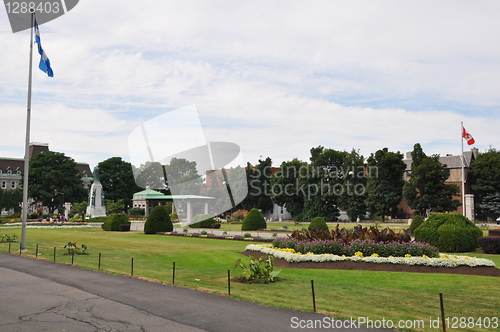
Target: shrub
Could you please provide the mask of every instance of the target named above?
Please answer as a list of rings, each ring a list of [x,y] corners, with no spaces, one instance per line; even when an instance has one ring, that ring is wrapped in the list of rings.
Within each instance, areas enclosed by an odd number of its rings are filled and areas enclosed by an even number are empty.
[[[465,252],[475,250],[478,246],[478,238],[483,235],[481,229],[461,214],[454,213],[448,214],[433,214],[415,230],[415,241],[424,242],[437,247],[442,251],[455,252]]]
[[[208,214],[197,214],[192,220],[190,225],[188,226],[191,228],[212,228],[212,224],[214,224],[215,220]]]
[[[173,225],[170,219],[169,214],[163,206],[159,205],[152,210],[145,223],[144,228],[144,234],[155,234],[159,232],[171,232],[173,229]]]
[[[211,228],[216,229],[220,229],[221,225],[220,223],[213,223],[211,226]]]
[[[240,209],[240,210],[235,211],[232,215],[232,219],[242,222],[244,219],[249,213],[249,211]]]
[[[120,225],[123,224],[130,224],[130,222],[125,214],[111,214],[113,215],[108,216],[106,220],[104,221],[103,228],[106,231],[119,231],[120,229]]]
[[[255,231],[259,229],[265,229],[267,226],[267,224],[261,213],[260,213],[258,209],[254,208],[252,208],[245,218],[244,217],[241,229],[243,231]]]
[[[235,264],[235,269],[241,267],[242,271],[239,276],[239,277],[245,280],[250,283],[266,283],[279,281],[281,280],[277,276],[282,270],[274,271],[274,256],[268,256],[262,255],[258,260],[252,257],[249,258],[250,260],[248,264],[245,263],[238,259]]]
[[[326,224],[325,220],[321,217],[315,217],[311,222],[308,227],[308,230],[312,230],[315,229],[329,231],[328,225]]]
[[[132,208],[128,210],[128,214],[131,216],[144,216],[145,214],[145,209],[143,208]]]
[[[492,229],[488,230],[488,235],[491,236],[500,236],[500,229]]]
[[[481,237],[478,239],[479,245],[484,252],[484,253],[489,254],[500,254],[500,236],[487,236],[485,237]]]
[[[413,218],[413,219],[410,226],[410,230],[413,234],[415,231],[424,221],[421,216],[417,215]]]

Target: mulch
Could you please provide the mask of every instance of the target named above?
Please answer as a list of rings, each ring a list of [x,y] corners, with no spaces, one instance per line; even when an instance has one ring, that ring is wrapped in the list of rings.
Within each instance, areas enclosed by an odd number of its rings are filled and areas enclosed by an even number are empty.
[[[402,272],[431,273],[442,273],[455,274],[474,275],[485,276],[500,277],[500,269],[493,267],[473,267],[461,266],[453,268],[441,267],[419,266],[413,266],[394,264],[380,264],[361,262],[344,261],[340,262],[308,262],[290,263],[283,259],[274,259],[275,267],[284,268],[297,268],[320,269],[360,270],[377,271]],[[248,250],[241,253],[246,256],[251,256],[257,259],[264,255],[264,253]]]

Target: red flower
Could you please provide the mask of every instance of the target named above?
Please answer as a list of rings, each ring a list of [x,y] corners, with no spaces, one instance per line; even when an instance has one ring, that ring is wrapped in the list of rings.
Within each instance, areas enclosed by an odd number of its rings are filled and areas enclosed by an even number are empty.
[[[76,245],[78,243],[74,242],[72,243]]]

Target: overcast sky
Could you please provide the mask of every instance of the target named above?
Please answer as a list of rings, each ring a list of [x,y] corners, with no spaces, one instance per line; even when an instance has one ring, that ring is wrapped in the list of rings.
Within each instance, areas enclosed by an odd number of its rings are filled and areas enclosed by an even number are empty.
[[[309,149],[319,145],[338,150],[359,149],[364,156],[386,147],[391,151],[409,152],[418,141],[427,154],[459,154],[461,150],[460,121],[476,140],[475,146],[483,151],[490,147],[499,148],[500,114],[500,1],[236,1],[82,0],[75,8],[63,16],[40,26],[42,45],[52,64],[55,77],[49,78],[36,67],[40,57],[34,56],[31,141],[49,143],[50,150],[62,152],[79,162],[86,162],[93,166],[110,157],[119,156],[129,161],[128,135],[142,123],[172,110],[192,105],[197,108],[206,140],[231,142],[241,146],[243,160],[256,164],[259,158],[271,157],[275,166],[296,157],[304,161],[309,159]],[[24,154],[29,48],[29,30],[12,34],[5,10],[0,8],[0,113],[1,133],[0,156],[22,158]],[[165,145],[175,145],[184,139],[177,135],[166,135]],[[166,134],[172,124],[164,123]]]

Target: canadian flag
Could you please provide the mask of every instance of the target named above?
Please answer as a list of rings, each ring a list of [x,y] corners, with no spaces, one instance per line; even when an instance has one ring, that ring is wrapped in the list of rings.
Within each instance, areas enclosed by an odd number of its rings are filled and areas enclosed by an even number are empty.
[[[466,140],[468,145],[471,145],[475,143],[475,141],[473,137],[467,131],[463,126],[462,128],[462,137]]]

